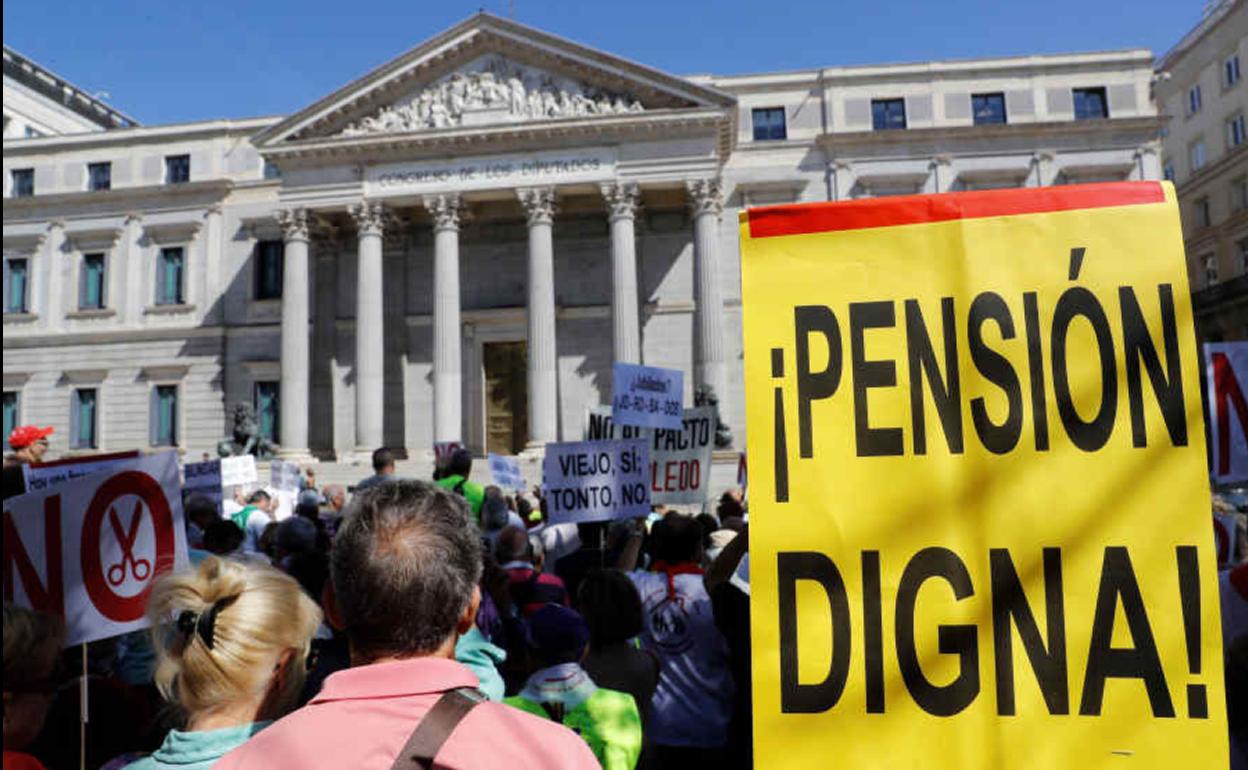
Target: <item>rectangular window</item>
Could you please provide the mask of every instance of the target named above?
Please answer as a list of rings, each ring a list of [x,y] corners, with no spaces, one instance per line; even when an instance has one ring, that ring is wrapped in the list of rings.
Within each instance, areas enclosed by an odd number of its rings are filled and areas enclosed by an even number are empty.
[[[1248,177],[1242,176],[1231,181],[1230,186],[1230,195],[1231,211],[1236,212],[1241,211],[1248,207]]]
[[[184,249],[180,247],[167,247],[160,250],[157,268],[156,305],[174,305],[183,304]]]
[[[3,432],[4,450],[10,450],[11,448],[8,443],[8,437],[19,423],[20,417],[19,411],[20,407],[19,395],[17,391],[3,391]]]
[[[1195,85],[1190,88],[1188,92],[1188,116],[1193,115],[1199,112],[1202,106],[1202,99],[1201,90],[1199,85]]]
[[[973,121],[974,125],[997,124],[1003,124],[1007,123],[1005,100],[1004,93],[972,94],[972,107]]]
[[[1101,119],[1108,118],[1108,107],[1105,87],[1093,87],[1091,88],[1073,88],[1073,96],[1075,120]]]
[[[255,382],[254,395],[254,407],[260,435],[272,442],[277,443],[279,439],[279,383],[275,381]]]
[[[152,390],[152,446],[176,446],[178,442],[178,385],[159,385]]]
[[[1203,140],[1198,140],[1189,146],[1189,155],[1190,167],[1193,172],[1200,169],[1206,164],[1207,160],[1206,148]]]
[[[1208,197],[1202,197],[1194,202],[1195,221],[1198,228],[1206,228],[1210,226],[1211,220],[1210,203]]]
[[[104,253],[83,254],[80,278],[79,293],[79,308],[84,310],[101,309],[106,306],[106,285],[105,276],[106,262]]]
[[[34,170],[30,168],[24,169],[11,169],[11,197],[29,197],[34,195]]]
[[[29,260],[24,258],[12,258],[4,260],[4,313],[24,313],[29,312]]]
[[[97,420],[98,416],[97,401],[97,390],[93,388],[80,388],[74,390],[71,408],[71,447],[76,449],[97,448]]]
[[[757,141],[776,140],[783,140],[787,138],[785,111],[783,108],[758,108],[752,110],[753,139]]]
[[[895,99],[875,99],[871,101],[872,111],[873,130],[906,129],[906,122],[905,99],[899,98]]]
[[[1245,121],[1243,113],[1238,113],[1227,120],[1226,124],[1227,146],[1229,150],[1239,146],[1244,143],[1246,136],[1245,125]]]
[[[280,298],[282,293],[284,250],[284,243],[279,240],[267,240],[257,242],[255,249],[255,296],[256,300],[276,299]]]
[[[1240,64],[1238,55],[1232,55],[1225,60],[1224,64],[1223,73],[1224,87],[1230,88],[1240,81]]]
[[[111,162],[88,163],[88,190],[93,191],[103,191],[111,189]]]
[[[1218,283],[1219,277],[1216,256],[1213,252],[1203,256],[1202,260],[1204,269],[1206,287]]]
[[[166,170],[166,183],[171,184],[185,183],[190,181],[190,155],[177,155],[175,156],[166,156],[165,160]]]

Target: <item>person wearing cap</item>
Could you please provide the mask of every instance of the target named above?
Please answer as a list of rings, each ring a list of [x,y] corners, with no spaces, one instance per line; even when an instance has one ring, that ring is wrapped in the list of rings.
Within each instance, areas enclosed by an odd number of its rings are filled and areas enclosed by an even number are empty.
[[[13,451],[10,461],[20,463],[37,463],[42,462],[50,444],[47,439],[55,430],[50,426],[41,427],[29,425],[15,427],[8,437],[8,442]]]
[[[485,492],[479,515],[479,527],[488,552],[493,552],[495,544],[500,534],[505,528],[514,526],[524,529],[523,520],[513,511],[509,508],[501,489],[492,485],[485,488]]]
[[[469,503],[473,516],[479,518],[482,506],[485,500],[485,490],[481,485],[469,480],[472,464],[472,455],[470,451],[461,448],[454,451],[449,460],[443,475],[435,481],[436,484],[465,498]]]
[[[508,705],[565,725],[580,734],[605,770],[633,770],[640,756],[643,736],[639,711],[632,695],[598,687],[581,665],[587,653],[590,635],[587,623],[577,612],[557,604],[549,604],[530,615],[528,620],[535,656],[542,667],[529,677],[520,693],[505,700]]]

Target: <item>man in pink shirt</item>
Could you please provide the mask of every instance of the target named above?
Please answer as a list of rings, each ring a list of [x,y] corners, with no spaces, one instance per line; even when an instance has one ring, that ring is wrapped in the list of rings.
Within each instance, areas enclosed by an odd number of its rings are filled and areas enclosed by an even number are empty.
[[[396,481],[354,496],[332,549],[331,574],[335,602],[327,610],[345,629],[350,643],[352,668],[329,675],[319,695],[221,759],[215,766],[218,770],[337,768],[388,770],[393,767],[410,768],[588,770],[600,767],[586,744],[573,732],[553,722],[478,697],[472,689],[479,683],[470,670],[453,660],[456,639],[472,626],[480,600],[481,544],[463,499],[422,481]]]

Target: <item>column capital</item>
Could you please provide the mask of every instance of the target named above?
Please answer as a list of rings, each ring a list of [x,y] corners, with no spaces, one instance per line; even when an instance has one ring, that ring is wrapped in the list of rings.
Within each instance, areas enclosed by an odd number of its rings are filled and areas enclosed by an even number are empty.
[[[634,219],[640,204],[640,195],[639,188],[636,184],[622,183],[605,183],[600,186],[600,191],[608,207],[609,221],[614,221],[618,219]]]
[[[690,198],[690,206],[694,216],[710,213],[718,217],[722,213],[723,205],[722,184],[720,178],[711,178],[691,179],[686,181],[686,188]]]
[[[360,235],[373,235],[382,236],[389,219],[385,206],[379,202],[363,200],[358,203],[348,206],[348,211],[355,221]]]
[[[530,227],[539,224],[551,224],[556,210],[556,195],[553,187],[537,187],[533,188],[517,188],[516,193],[518,198],[526,213],[527,222]]]
[[[282,231],[284,242],[309,241],[309,219],[307,210],[303,208],[293,208],[291,209],[280,209],[275,212],[274,217]]]
[[[446,230],[459,231],[463,209],[461,196],[457,193],[446,193],[434,195],[427,195],[422,198],[422,206],[429,212],[433,219],[435,232]]]

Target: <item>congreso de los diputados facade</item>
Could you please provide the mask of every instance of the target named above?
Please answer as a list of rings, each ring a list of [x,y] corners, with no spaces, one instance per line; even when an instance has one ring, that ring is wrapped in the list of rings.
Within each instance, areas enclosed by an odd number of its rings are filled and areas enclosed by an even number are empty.
[[[283,455],[343,462],[384,445],[426,458],[435,442],[459,441],[476,452],[518,453],[550,441],[580,439],[589,407],[610,402],[613,360],[683,369],[687,405],[698,387],[709,386],[740,449],[745,435],[737,213],[748,206],[916,193],[1160,178],[1160,118],[1151,94],[1153,54],[1144,49],[816,69],[731,76],[671,74],[484,12],[430,38],[291,115],[145,126],[7,47],[4,53],[4,431],[14,423],[52,424],[54,453],[176,446],[195,459],[228,433],[234,404],[249,403]]]

